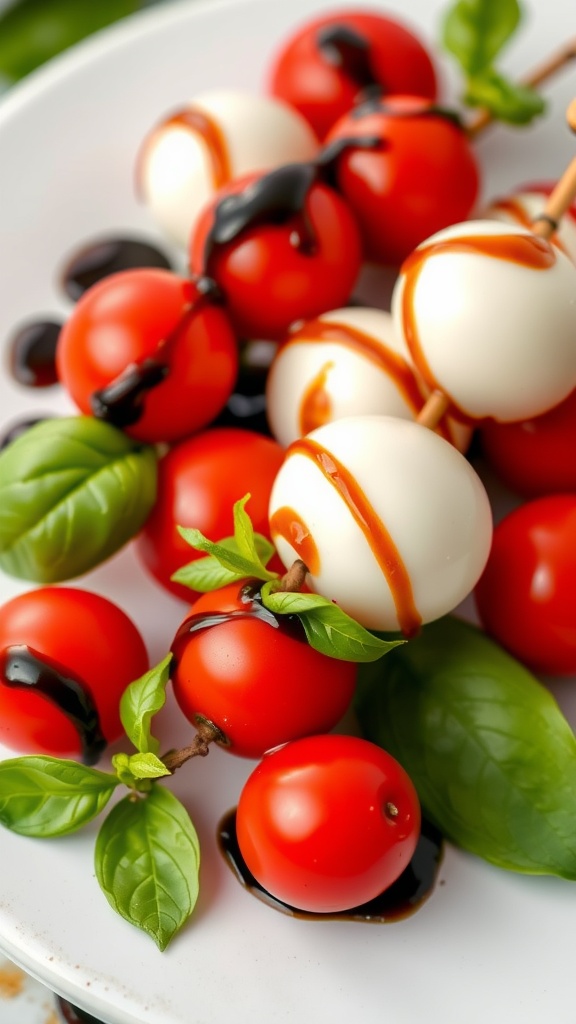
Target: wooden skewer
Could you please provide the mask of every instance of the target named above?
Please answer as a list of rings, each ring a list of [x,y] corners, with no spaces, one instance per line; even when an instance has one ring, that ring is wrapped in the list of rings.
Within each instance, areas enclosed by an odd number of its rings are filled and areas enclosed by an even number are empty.
[[[534,220],[533,233],[542,238],[549,239],[557,229],[559,222],[576,198],[576,156],[570,163],[548,198],[542,214]],[[416,422],[431,429],[435,428],[449,409],[450,402],[448,398],[440,389],[436,389],[430,395],[416,418]],[[566,118],[568,125],[572,132],[576,133],[576,98],[571,101],[567,109]]]
[[[535,88],[546,81],[572,61],[576,59],[576,37],[563,45],[548,58],[532,70],[521,82],[523,86]],[[475,138],[491,124],[494,119],[493,115],[487,110],[481,110],[476,117],[466,127],[466,133],[471,138]]]

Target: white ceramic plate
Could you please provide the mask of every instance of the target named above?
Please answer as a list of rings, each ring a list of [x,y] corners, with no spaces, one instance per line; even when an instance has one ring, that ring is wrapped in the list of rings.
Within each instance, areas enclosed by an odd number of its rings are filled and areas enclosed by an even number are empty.
[[[243,891],[219,855],[214,837],[218,820],[234,802],[251,765],[215,750],[209,758],[181,771],[172,782],[199,829],[203,849],[202,894],[194,917],[165,953],[111,912],[95,881],[91,861],[96,825],[73,837],[41,842],[0,831],[0,948],[44,983],[109,1024],[220,1024],[333,1022],[461,1024],[541,1024],[546,1019],[565,1024],[574,1020],[572,985],[576,887],[558,880],[526,878],[502,872],[448,847],[437,888],[428,902],[410,919],[388,926],[298,920],[276,913]],[[214,0],[208,3],[181,3],[152,10],[102,34],[31,78],[0,104],[0,339],[3,345],[16,324],[36,315],[69,312],[58,286],[58,268],[79,243],[111,230],[154,232],[132,191],[134,155],[145,132],[160,115],[200,89],[218,85],[262,89],[267,55],[292,25],[319,8],[334,7],[333,0]],[[526,132],[492,129],[479,144],[487,197],[528,177],[556,177],[576,148],[563,123],[564,109],[576,87],[575,73],[566,72],[549,85],[550,117]],[[165,654],[185,607],[162,593],[146,578],[129,548],[84,580],[86,587],[110,595],[130,612],[147,638],[153,661]],[[517,76],[557,47],[568,33],[565,0],[532,1],[527,25],[510,50],[506,66]],[[0,420],[7,422],[27,414],[71,409],[57,390],[33,393],[13,383],[4,369],[0,379]],[[387,9],[402,12],[432,40],[443,0],[388,0]],[[169,707],[163,718],[163,733],[175,745],[188,736]],[[26,585],[2,576],[0,592],[3,599],[26,589]],[[567,684],[558,690],[574,721]]]

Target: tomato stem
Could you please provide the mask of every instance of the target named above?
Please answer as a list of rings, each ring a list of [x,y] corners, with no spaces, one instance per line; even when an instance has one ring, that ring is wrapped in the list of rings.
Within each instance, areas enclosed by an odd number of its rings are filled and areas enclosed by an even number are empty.
[[[187,761],[196,756],[206,756],[209,752],[209,744],[213,742],[227,743],[226,737],[216,725],[203,717],[197,716],[196,720],[197,732],[191,744],[184,748],[167,752],[161,759],[167,769],[172,773]]]
[[[300,592],[304,583],[309,570],[305,564],[301,559],[296,559],[290,568],[279,582],[279,589],[285,592]]]

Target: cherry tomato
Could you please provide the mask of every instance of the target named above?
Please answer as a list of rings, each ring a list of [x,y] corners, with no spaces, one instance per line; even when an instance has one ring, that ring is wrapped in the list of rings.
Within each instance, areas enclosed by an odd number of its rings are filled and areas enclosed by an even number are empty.
[[[576,390],[560,404],[541,416],[515,423],[502,423],[487,421],[480,430],[482,450],[488,462],[502,480],[513,490],[525,497],[533,497],[562,492],[576,491]]]
[[[222,409],[232,391],[238,368],[237,342],[225,312],[202,296],[193,282],[161,269],[140,269],[114,274],[90,288],[80,300],[61,333],[57,348],[57,366],[59,377],[82,412],[103,415],[136,439],[148,442],[172,441],[186,436],[207,425]],[[112,404],[109,398],[111,384],[122,389],[128,377],[127,397]],[[96,412],[98,397],[109,407],[105,413]]]
[[[137,552],[148,571],[170,592],[190,603],[195,593],[185,586],[171,581],[171,577],[178,568],[200,557],[179,534],[177,526],[195,527],[215,542],[233,534],[233,504],[247,493],[251,494],[247,509],[256,531],[269,537],[268,506],[272,484],[283,460],[283,450],[277,442],[254,432],[235,428],[218,428],[206,431],[177,445],[159,462],[158,499],[136,543]]]
[[[370,901],[391,885],[408,865],[418,841],[421,817],[419,803],[413,784],[403,768],[387,752],[366,740],[332,734],[314,736],[292,742],[266,755],[248,779],[242,791],[237,810],[237,839],[245,862],[257,881],[272,895],[296,909],[322,913],[343,911]]]
[[[339,119],[326,138],[326,146],[349,139],[379,140],[373,145],[348,145],[336,161],[336,183],[359,222],[367,258],[377,263],[398,266],[415,247],[435,232],[451,224],[468,218],[474,205],[479,187],[478,166],[464,129],[451,116],[440,111],[429,100],[414,96],[391,96],[380,102],[370,103]]]
[[[308,21],[291,36],[276,57],[270,75],[270,90],[299,110],[322,140],[336,120],[356,105],[364,89],[379,87],[383,93],[411,93],[435,99],[436,93],[436,77],[431,58],[418,38],[398,20],[369,11],[344,10]]]
[[[521,506],[504,518],[495,529],[492,549],[484,572],[475,589],[476,606],[483,626],[491,635],[515,656],[536,671],[553,675],[572,674],[576,672],[576,493],[542,497]]]
[[[275,340],[284,336],[293,321],[315,317],[325,311],[346,304],[360,270],[361,246],[357,225],[344,200],[331,188],[316,179],[312,165],[294,164],[263,176],[238,179],[218,193],[214,202],[206,207],[191,235],[190,264],[193,274],[213,278],[223,295],[227,311],[239,337]]]
[[[107,744],[120,737],[122,730],[119,714],[119,701],[124,689],[148,670],[149,664],[145,645],[135,625],[121,609],[104,597],[78,588],[44,587],[19,596],[0,606],[0,741],[9,747],[24,752],[79,757],[92,764]]]
[[[198,599],[180,628],[172,648],[176,664],[172,679],[177,703],[190,722],[200,716],[217,726],[226,737],[231,752],[244,757],[261,757],[267,750],[293,739],[333,728],[345,713],[353,697],[357,665],[318,653],[307,643],[301,622],[295,616],[275,616],[261,605],[258,583],[236,582]]]

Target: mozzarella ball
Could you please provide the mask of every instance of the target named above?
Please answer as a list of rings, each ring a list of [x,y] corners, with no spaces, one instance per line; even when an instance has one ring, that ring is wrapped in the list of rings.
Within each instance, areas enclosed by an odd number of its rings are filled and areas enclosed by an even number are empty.
[[[488,417],[507,422],[530,418],[545,412],[565,398],[576,387],[576,267],[561,251],[521,227],[486,221],[460,223],[436,234],[420,245],[404,263],[392,297],[393,318],[429,388],[442,391],[456,410],[473,421]]]
[[[190,233],[201,209],[219,189],[230,181],[248,173],[271,170],[286,163],[312,161],[318,150],[318,142],[312,130],[302,116],[282,102],[271,97],[224,90],[199,94],[180,110],[169,115],[151,130],[143,142],[137,163],[138,190],[153,218],[163,232],[181,246],[187,247]]]
[[[530,229],[535,219],[542,213],[551,190],[550,185],[532,185],[520,189],[518,192],[495,199],[481,214],[488,219],[509,223],[518,224]],[[561,220],[558,229],[550,240],[559,247],[576,264],[576,205],[573,205]]]
[[[319,428],[290,446],[274,483],[269,508],[271,534],[283,563],[288,567],[298,557],[308,566],[310,588],[341,606],[344,611],[370,629],[414,634],[420,625],[451,611],[473,589],[485,565],[491,545],[492,523],[489,501],[480,479],[463,456],[450,443],[416,422],[385,416],[365,416],[339,420]]]
[[[424,384],[415,374],[407,348],[397,334],[390,314],[379,309],[358,307],[335,310],[303,324],[293,331],[279,348],[271,364],[266,387],[267,416],[271,430],[279,443],[285,446],[323,424],[349,416],[379,414],[415,419],[428,394]],[[462,451],[468,446],[471,428],[448,418],[437,429]]]

